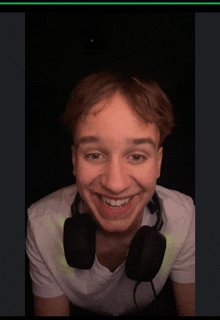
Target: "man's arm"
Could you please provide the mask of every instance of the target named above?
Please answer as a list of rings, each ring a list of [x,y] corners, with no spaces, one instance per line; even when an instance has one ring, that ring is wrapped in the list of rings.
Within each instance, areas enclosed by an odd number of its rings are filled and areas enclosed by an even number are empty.
[[[53,298],[42,298],[34,295],[34,316],[69,316],[70,311],[69,310],[69,301],[65,295]]]
[[[179,283],[172,281],[174,290],[174,294],[178,313],[178,316],[195,316],[195,283]]]

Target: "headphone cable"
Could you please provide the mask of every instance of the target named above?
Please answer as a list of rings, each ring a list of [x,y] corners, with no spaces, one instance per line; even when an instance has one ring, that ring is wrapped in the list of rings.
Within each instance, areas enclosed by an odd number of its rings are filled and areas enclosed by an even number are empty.
[[[135,295],[136,295],[137,288],[138,286],[141,282],[142,281],[137,281],[134,287],[133,294],[133,299],[136,306],[138,310],[140,309],[137,303]],[[155,288],[152,279],[150,282],[151,284],[155,299],[156,299],[157,295],[156,294]]]
[[[137,281],[134,287],[133,294],[133,299],[135,304],[138,310],[139,309],[140,309],[136,301],[136,297],[135,296],[138,285],[142,282],[141,281]]]
[[[155,288],[152,280],[150,281],[154,295],[154,296],[156,300],[157,295],[156,294]]]

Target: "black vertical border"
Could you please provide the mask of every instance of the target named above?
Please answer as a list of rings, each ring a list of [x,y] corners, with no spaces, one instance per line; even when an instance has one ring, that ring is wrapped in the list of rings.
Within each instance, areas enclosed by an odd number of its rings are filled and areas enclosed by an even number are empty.
[[[24,181],[25,177],[25,140],[24,136],[25,128],[25,29],[25,13],[21,12],[0,12],[0,142],[1,164],[0,168],[1,194],[1,201],[0,212],[1,216],[0,233],[0,316],[24,316],[25,294],[25,252],[24,248],[25,240],[25,185]]]
[[[220,110],[220,43],[219,39],[220,31],[220,12],[196,12],[196,116],[196,218],[196,316],[220,316],[220,234],[219,227],[220,223],[219,202],[220,158],[219,144]]]
[[[24,316],[24,294],[25,276],[24,241],[25,227],[24,182],[25,172],[24,167],[25,141],[24,137],[25,125],[25,62],[24,45],[25,13],[0,13],[0,60],[1,72],[0,76],[1,134],[1,208],[0,255],[1,259],[0,278],[1,287],[0,294],[0,316]],[[212,12],[208,13],[196,13],[196,243],[196,316],[220,316],[220,295],[219,291],[220,283],[220,241],[218,204],[219,192],[218,182],[219,178],[219,117],[220,101],[219,97],[220,85],[220,46],[219,42],[220,24],[220,13]]]

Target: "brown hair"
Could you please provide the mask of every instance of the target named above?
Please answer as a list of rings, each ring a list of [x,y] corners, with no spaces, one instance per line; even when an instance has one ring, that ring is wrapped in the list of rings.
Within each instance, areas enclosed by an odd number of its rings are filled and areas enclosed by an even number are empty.
[[[163,141],[171,132],[171,130],[174,125],[174,120],[171,103],[169,99],[156,82],[151,80],[141,80],[136,78],[115,73],[104,72],[100,72],[87,77],[74,88],[67,103],[65,111],[61,118],[62,124],[66,125],[75,137],[76,129],[78,124],[82,118],[86,116],[91,108],[102,100],[112,97],[116,92],[120,92],[127,100],[133,111],[147,123],[155,123],[160,132],[160,145],[162,145]]]

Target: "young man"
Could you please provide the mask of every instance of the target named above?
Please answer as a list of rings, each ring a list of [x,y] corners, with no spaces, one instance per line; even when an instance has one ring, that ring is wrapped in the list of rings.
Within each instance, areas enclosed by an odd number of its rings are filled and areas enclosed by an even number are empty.
[[[89,76],[80,83],[72,92],[63,118],[64,123],[70,128],[73,136],[72,156],[73,172],[76,178],[76,185],[69,186],[55,192],[32,205],[28,211],[27,241],[26,248],[30,261],[30,273],[33,285],[35,316],[70,316],[69,302],[76,306],[99,314],[116,316],[135,313],[136,305],[141,309],[148,306],[160,292],[169,276],[172,280],[178,315],[187,316],[195,315],[195,225],[194,204],[190,197],[178,192],[157,185],[157,180],[160,175],[163,150],[162,143],[173,127],[173,115],[170,101],[158,85],[154,82],[103,72]],[[138,270],[133,279],[126,271],[129,258],[131,266],[140,260],[140,264],[144,266],[143,277]],[[81,218],[83,215],[92,218],[73,226],[66,228],[66,222],[73,215]],[[134,238],[144,226],[152,226],[144,233],[144,237],[139,237],[132,256],[130,249]],[[159,206],[157,214],[149,208],[156,190]],[[80,267],[87,259],[83,253],[88,251],[92,259],[89,266]],[[152,264],[154,269],[159,258],[158,271],[152,270],[155,274],[149,279],[149,265]],[[149,235],[154,226],[160,224],[155,235],[157,243]],[[79,194],[79,206],[75,206],[75,212],[70,208]],[[79,257],[75,256],[72,247],[79,247]],[[139,285],[134,291],[135,283]]]

